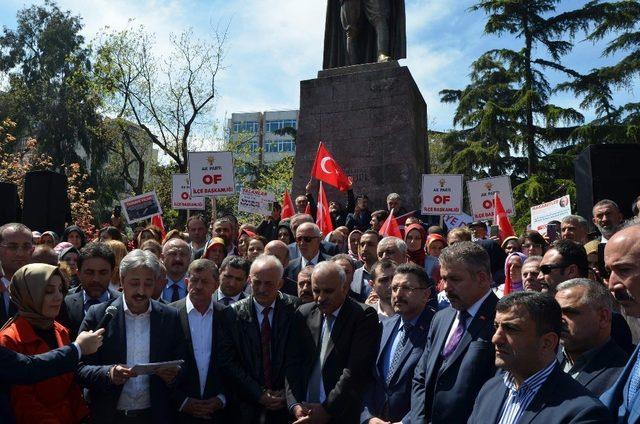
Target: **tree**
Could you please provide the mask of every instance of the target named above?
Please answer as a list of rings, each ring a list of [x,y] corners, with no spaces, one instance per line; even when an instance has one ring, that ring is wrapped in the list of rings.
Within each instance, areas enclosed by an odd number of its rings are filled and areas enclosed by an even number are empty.
[[[142,128],[155,145],[175,164],[180,172],[187,173],[187,152],[193,147],[196,129],[203,128],[205,132],[213,127],[208,118],[216,95],[215,80],[222,63],[226,32],[215,31],[212,40],[198,40],[189,29],[177,36],[171,35],[172,53],[161,59],[153,54],[154,37],[141,27],[135,30],[127,30],[105,34],[98,44],[96,65],[101,83],[107,90],[111,107],[118,110],[118,117],[132,121]]]
[[[78,149],[84,150],[92,176],[97,174],[104,162],[105,154],[104,143],[98,138],[95,130],[100,124],[101,119],[97,111],[102,97],[96,91],[97,87],[91,77],[90,52],[80,34],[82,23],[80,17],[61,11],[53,1],[47,0],[41,7],[36,5],[20,10],[17,15],[17,29],[12,30],[5,27],[0,38],[0,71],[8,74],[9,89],[7,95],[2,97],[4,103],[1,108],[5,118],[10,117],[17,123],[15,135],[20,139],[37,138],[40,151],[50,153],[55,167],[61,168],[73,162],[82,163],[84,159],[77,153]]]

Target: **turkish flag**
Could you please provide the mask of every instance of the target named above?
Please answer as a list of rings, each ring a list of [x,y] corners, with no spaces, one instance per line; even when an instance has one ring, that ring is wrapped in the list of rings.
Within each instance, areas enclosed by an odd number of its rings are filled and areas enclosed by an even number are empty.
[[[317,208],[317,214],[316,223],[322,232],[323,236],[327,235],[333,231],[333,226],[330,215],[329,208],[325,192],[323,188],[322,181],[319,184],[319,190]]]
[[[515,233],[507,215],[497,192],[496,192],[494,196],[494,223],[498,226],[499,232],[499,237],[501,241],[510,236],[515,236]]]
[[[285,191],[283,195],[281,215],[281,219],[285,219],[290,217],[294,215],[295,214],[295,210],[293,202],[288,191],[288,189],[285,189]]]
[[[379,234],[384,237],[389,236],[393,236],[402,239],[403,237],[396,219],[394,216],[394,211],[392,210],[384,223],[379,230]]]
[[[163,240],[166,235],[166,231],[163,222],[162,216],[160,215],[156,215],[151,218],[151,225],[154,225],[161,229],[161,233]]]
[[[320,142],[312,169],[311,176],[332,186],[337,188],[341,191],[348,191],[350,183],[347,175],[335,161],[322,142]]]

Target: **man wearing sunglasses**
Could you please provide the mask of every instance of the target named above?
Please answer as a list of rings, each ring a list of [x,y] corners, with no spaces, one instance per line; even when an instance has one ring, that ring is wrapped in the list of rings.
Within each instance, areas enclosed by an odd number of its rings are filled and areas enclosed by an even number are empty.
[[[330,259],[330,256],[320,251],[320,244],[322,236],[321,231],[317,225],[313,223],[305,222],[297,227],[296,232],[296,243],[301,256],[291,260],[285,270],[284,277],[296,281],[299,273],[301,269],[307,266],[314,266],[323,261]],[[297,292],[289,293],[285,288],[284,292],[297,297]]]

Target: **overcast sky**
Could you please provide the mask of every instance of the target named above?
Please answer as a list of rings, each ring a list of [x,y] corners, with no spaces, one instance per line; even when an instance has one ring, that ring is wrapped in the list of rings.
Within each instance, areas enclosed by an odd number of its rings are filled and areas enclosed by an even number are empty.
[[[155,34],[159,53],[167,51],[169,34],[178,33],[191,26],[199,36],[205,36],[215,25],[230,26],[226,48],[225,69],[217,80],[219,92],[214,114],[220,125],[233,112],[297,109],[299,104],[299,81],[314,78],[321,67],[326,0],[58,0],[59,7],[82,17],[85,26],[83,32],[88,41],[93,39],[98,31],[106,26],[116,29],[126,28],[131,18]],[[521,48],[522,41],[506,37],[500,39],[483,35],[485,16],[482,12],[471,12],[467,9],[475,2],[464,0],[406,0],[407,17],[408,58],[400,63],[409,67],[427,103],[429,112],[429,128],[437,130],[446,130],[452,127],[453,106],[439,103],[438,91],[447,88],[462,88],[467,83],[470,64],[484,51],[497,47]],[[567,65],[584,71],[607,62],[600,57],[601,48],[579,39],[572,54],[564,60]],[[34,2],[20,0],[0,0],[0,25],[14,27],[16,11]],[[568,95],[554,99],[558,105],[578,107],[574,98]],[[578,7],[583,1],[562,0],[562,9]],[[618,95],[621,102],[633,98],[633,92],[623,92]]]

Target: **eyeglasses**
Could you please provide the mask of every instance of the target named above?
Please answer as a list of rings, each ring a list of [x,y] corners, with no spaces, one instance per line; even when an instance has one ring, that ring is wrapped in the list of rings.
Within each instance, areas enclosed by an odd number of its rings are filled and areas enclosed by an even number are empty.
[[[417,290],[425,290],[429,288],[430,287],[419,287],[399,286],[392,286],[391,288],[392,292],[397,293],[401,291],[406,291],[410,293],[412,293]]]
[[[553,269],[563,269],[567,267],[569,265],[557,264],[546,264],[540,266],[540,272],[545,275],[550,274]]]
[[[296,241],[299,243],[303,241],[307,243],[309,243],[315,239],[320,238],[316,236],[298,236],[297,238],[296,236]]]
[[[0,244],[0,246],[5,248],[12,252],[19,252],[17,251],[21,250],[24,252],[30,252],[33,248],[33,244],[29,243],[26,243],[22,245],[14,244]]]

